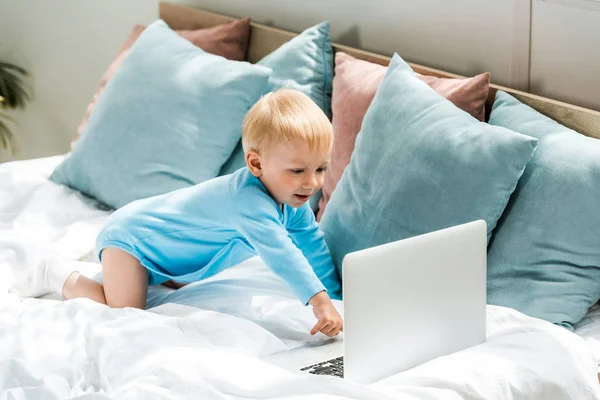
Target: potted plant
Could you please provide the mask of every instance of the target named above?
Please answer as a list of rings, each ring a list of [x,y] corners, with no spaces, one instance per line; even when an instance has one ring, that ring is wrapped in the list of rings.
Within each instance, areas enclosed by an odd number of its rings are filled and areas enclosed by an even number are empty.
[[[15,153],[16,145],[14,136],[10,128],[9,124],[16,121],[9,115],[8,111],[19,108],[23,109],[31,97],[26,85],[26,78],[29,76],[26,70],[12,63],[0,61],[0,149],[6,149],[10,148],[13,154]]]

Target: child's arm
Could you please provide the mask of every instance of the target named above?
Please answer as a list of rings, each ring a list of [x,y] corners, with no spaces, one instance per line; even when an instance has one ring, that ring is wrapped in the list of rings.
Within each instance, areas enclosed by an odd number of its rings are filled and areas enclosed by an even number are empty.
[[[261,198],[256,201],[248,201],[245,206],[240,207],[234,211],[230,217],[231,222],[252,246],[270,269],[283,279],[297,297],[306,305],[314,295],[325,290],[324,286],[315,274],[308,261],[298,247],[293,243],[272,204],[266,204]]]
[[[315,272],[317,276],[327,289],[329,296],[333,299],[341,299],[341,283],[333,262],[330,252],[325,242],[323,233],[319,229],[313,213],[308,204],[297,210],[293,220],[289,225],[288,230],[293,242],[302,252]]]
[[[292,221],[288,225],[288,232],[293,242],[302,252],[309,262],[318,277],[328,291],[316,294],[309,302],[313,307],[313,311],[318,321],[309,333],[313,335],[320,331],[330,336],[336,336],[343,328],[343,321],[330,299],[341,299],[341,284],[329,251],[324,240],[322,232],[318,228],[312,209],[307,204],[297,210]]]

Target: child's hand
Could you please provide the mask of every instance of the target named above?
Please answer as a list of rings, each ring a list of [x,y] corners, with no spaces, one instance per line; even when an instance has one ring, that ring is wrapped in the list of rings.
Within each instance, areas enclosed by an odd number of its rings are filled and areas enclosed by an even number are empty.
[[[332,337],[338,335],[343,329],[343,322],[341,317],[333,305],[331,300],[326,292],[322,291],[313,296],[309,301],[309,302],[313,307],[314,314],[318,321],[309,333],[312,335],[321,332],[328,336]]]

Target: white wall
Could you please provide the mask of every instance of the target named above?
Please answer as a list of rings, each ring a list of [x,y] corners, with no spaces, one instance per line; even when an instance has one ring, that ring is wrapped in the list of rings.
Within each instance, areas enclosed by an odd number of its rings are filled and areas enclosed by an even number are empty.
[[[592,10],[576,10],[558,3],[600,4],[599,0],[299,0],[172,0],[235,16],[249,16],[255,21],[298,32],[323,20],[331,21],[333,41],[385,54],[397,53],[410,61],[465,75],[491,71],[493,83],[526,90],[531,86],[536,93],[600,109],[600,85],[597,78],[600,65],[598,42],[600,35],[600,13]],[[16,159],[24,159],[66,152],[71,140],[102,75],[132,27],[137,23],[148,23],[158,17],[158,0],[0,0],[0,57],[7,54],[30,70],[35,78],[35,101],[18,116],[20,126],[15,130],[22,150],[14,157],[0,150],[0,162]],[[531,26],[531,71],[530,75],[530,30]]]
[[[419,0],[302,0],[178,0],[211,10],[235,16],[247,15],[257,21],[294,31],[300,31],[325,19],[331,22],[333,39],[337,42],[386,54],[397,51],[407,60],[461,74],[470,75],[490,70],[493,81],[519,88],[528,74],[519,65],[518,53],[523,35],[518,26],[520,20],[515,17],[524,1],[528,4],[529,0]],[[134,23],[146,23],[157,17],[157,0],[0,0],[0,22],[2,41],[8,44],[35,76],[36,99],[19,118],[18,140],[23,150],[15,158],[29,158],[65,152],[101,76]],[[0,162],[12,159],[8,152],[0,153]],[[526,31],[525,42],[530,37]]]
[[[19,124],[14,130],[21,150],[14,158],[9,152],[0,150],[0,162],[15,159],[24,159],[67,152],[70,141],[97,87],[101,77],[132,28],[137,23],[148,23],[158,17],[158,0],[0,0],[0,56],[17,62],[29,70],[34,78],[35,99],[24,112],[16,113]]]
[[[531,53],[531,91],[540,95],[595,109],[600,110],[600,0],[554,0],[550,1],[534,0],[533,7]]]
[[[490,71],[494,82],[515,86],[522,85],[528,74],[520,68],[513,54],[524,47],[528,50],[529,30],[529,17],[526,18],[523,32],[523,21],[516,16],[529,11],[529,0],[325,0],[175,0],[174,2],[195,5],[212,11],[240,17],[249,15],[254,21],[298,32],[323,20],[330,20],[333,40],[339,43],[390,55],[396,51],[406,60],[460,74],[469,75]]]

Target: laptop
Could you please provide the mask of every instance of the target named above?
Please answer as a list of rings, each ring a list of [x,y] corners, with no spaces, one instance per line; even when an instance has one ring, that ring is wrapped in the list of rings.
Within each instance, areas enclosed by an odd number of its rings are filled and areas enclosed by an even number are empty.
[[[332,375],[362,383],[371,383],[431,360],[484,342],[486,337],[486,291],[487,231],[485,221],[480,220],[347,254],[343,261],[344,333],[336,337],[266,357],[266,361],[289,369],[323,375]]]

